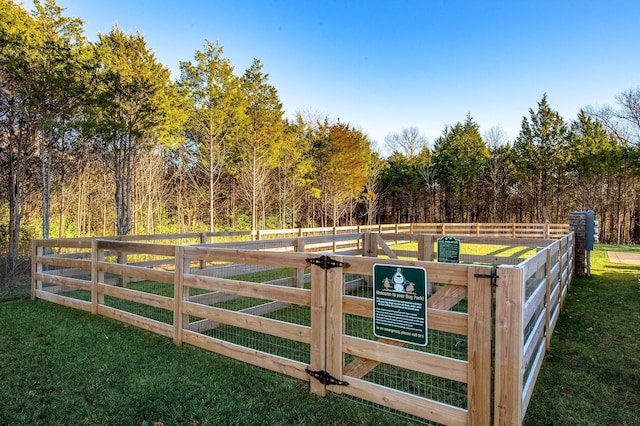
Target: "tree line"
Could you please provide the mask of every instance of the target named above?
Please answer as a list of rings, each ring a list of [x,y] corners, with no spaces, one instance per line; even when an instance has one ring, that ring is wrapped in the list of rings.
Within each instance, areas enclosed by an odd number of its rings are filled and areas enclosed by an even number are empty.
[[[384,159],[365,132],[345,122],[303,110],[289,119],[259,58],[245,71],[237,72],[219,43],[206,40],[190,59],[179,63],[180,75],[173,80],[167,67],[159,62],[141,34],[125,33],[115,25],[108,34],[99,34],[95,42],[87,41],[81,19],[66,16],[54,0],[37,0],[31,13],[11,0],[0,0],[0,253],[14,266],[22,251],[26,253],[30,238],[138,234],[342,225],[360,223],[417,222],[566,222],[571,210],[593,209],[601,222],[601,241],[621,243],[640,242],[640,221],[638,147],[640,132],[640,88],[619,93],[616,106],[579,110],[576,119],[567,123],[550,105],[546,95],[524,116],[518,137],[510,142],[499,127],[482,133],[471,115],[444,130],[431,144],[415,126],[390,133],[384,141],[391,154]]]

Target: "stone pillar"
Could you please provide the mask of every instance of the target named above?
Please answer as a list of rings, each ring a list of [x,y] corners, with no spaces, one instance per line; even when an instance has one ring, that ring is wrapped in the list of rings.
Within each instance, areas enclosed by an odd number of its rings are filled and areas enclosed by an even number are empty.
[[[580,212],[570,212],[569,219],[570,231],[575,233],[575,241],[574,245],[575,249],[574,258],[575,265],[574,272],[575,276],[580,277],[586,276],[587,272],[586,247],[586,212],[582,211]]]

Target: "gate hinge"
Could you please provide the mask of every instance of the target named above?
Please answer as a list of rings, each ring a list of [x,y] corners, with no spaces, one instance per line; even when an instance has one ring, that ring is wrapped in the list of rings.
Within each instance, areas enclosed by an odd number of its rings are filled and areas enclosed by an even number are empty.
[[[499,286],[498,285],[497,282],[497,278],[499,278],[499,276],[497,275],[495,270],[492,270],[491,274],[474,274],[474,277],[479,278],[487,278],[491,279],[491,285],[495,287]]]
[[[307,258],[306,261],[312,264],[319,266],[323,269],[327,270],[336,267],[350,267],[349,263],[344,262],[340,262],[333,259],[326,255],[316,258]]]
[[[342,380],[338,380],[338,379],[332,376],[327,372],[323,370],[317,371],[313,371],[308,368],[304,369],[311,377],[315,378],[325,385],[330,385],[349,386],[348,382]]]

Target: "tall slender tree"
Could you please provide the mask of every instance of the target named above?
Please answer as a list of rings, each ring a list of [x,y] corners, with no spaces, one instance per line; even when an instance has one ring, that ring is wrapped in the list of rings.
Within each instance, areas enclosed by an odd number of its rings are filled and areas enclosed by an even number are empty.
[[[266,215],[267,203],[270,198],[268,188],[273,170],[277,164],[277,158],[276,154],[281,147],[283,139],[283,110],[275,88],[268,83],[269,75],[262,71],[263,65],[259,59],[254,59],[253,63],[245,72],[242,78],[242,87],[246,101],[246,111],[247,121],[243,136],[237,150],[239,161],[238,176],[243,193],[251,212],[251,226],[253,230],[266,225]]]
[[[96,89],[97,99],[94,111],[97,146],[105,162],[112,167],[115,178],[116,234],[127,235],[132,230],[132,182],[134,174],[134,165],[142,151],[152,146],[157,140],[157,132],[160,126],[162,93],[169,83],[169,71],[158,62],[140,33],[126,34],[115,26],[107,35],[101,34],[95,46],[95,55],[99,62],[98,75],[99,83]]]
[[[37,163],[35,142],[37,122],[32,99],[36,87],[34,83],[33,64],[37,55],[37,32],[35,23],[25,10],[10,0],[0,0],[0,164],[3,193],[5,192],[9,207],[8,246],[8,268],[14,271],[18,261],[22,221],[25,214],[25,200],[30,191],[29,187],[35,184],[33,170],[37,168]]]
[[[37,112],[39,132],[39,151],[41,166],[42,222],[42,238],[49,238],[50,228],[50,221],[52,173],[54,168],[60,173],[65,173],[62,169],[65,165],[61,158],[69,140],[75,136],[73,120],[79,120],[79,113],[84,103],[85,84],[88,79],[87,48],[83,32],[82,21],[77,18],[70,18],[62,15],[63,9],[52,0],[41,1],[35,0],[34,20],[38,36],[38,48],[33,66],[35,82],[39,88],[33,95],[34,108]]]
[[[216,213],[220,204],[221,179],[229,163],[233,148],[244,120],[246,101],[240,87],[240,78],[234,75],[234,69],[229,60],[223,56],[223,47],[219,44],[205,40],[205,49],[196,51],[193,62],[180,62],[181,76],[178,84],[188,101],[187,137],[199,150],[199,160],[197,164],[204,169],[208,182],[209,229],[212,233],[215,229]]]
[[[559,113],[551,108],[545,94],[539,103],[537,111],[530,109],[530,119],[524,117],[519,135],[514,144],[514,153],[519,180],[526,187],[530,189],[527,194],[530,205],[531,220],[546,222],[551,220],[550,213],[551,203],[555,196],[559,196],[561,186],[568,158],[567,153],[568,127]]]
[[[469,114],[464,123],[458,123],[453,126],[446,128],[442,136],[435,141],[434,164],[436,176],[443,189],[445,198],[444,207],[444,215],[446,221],[460,221],[477,220],[478,192],[475,185],[480,181],[486,161],[489,156],[489,151],[479,132],[479,127]]]

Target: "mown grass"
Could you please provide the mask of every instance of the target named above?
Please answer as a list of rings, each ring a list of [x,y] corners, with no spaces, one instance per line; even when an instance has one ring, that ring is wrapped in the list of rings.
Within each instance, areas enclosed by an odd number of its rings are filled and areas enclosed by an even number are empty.
[[[398,417],[333,395],[323,398],[311,394],[306,383],[189,346],[175,347],[171,340],[107,319],[42,301],[14,300],[0,304],[0,425],[90,424],[151,425],[155,422],[166,425],[363,424],[398,424]]]
[[[591,277],[573,280],[544,362],[524,421],[526,425],[640,425],[640,285],[636,274],[640,275],[640,267],[610,263],[606,251],[629,251],[640,253],[640,246],[621,246],[599,245],[592,254]]]

